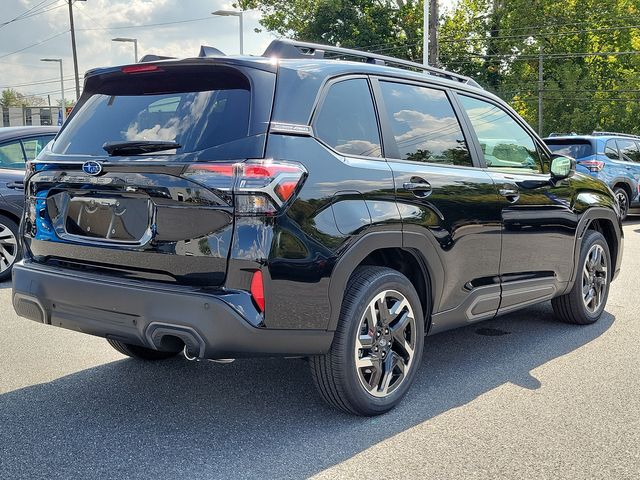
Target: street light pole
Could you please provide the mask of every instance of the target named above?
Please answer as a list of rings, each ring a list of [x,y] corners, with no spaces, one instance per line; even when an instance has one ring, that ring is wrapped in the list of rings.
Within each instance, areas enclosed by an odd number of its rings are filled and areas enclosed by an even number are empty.
[[[239,21],[239,37],[240,55],[244,55],[243,36],[244,27],[243,24],[243,11],[225,10],[218,10],[213,12],[212,11],[212,15],[221,16],[234,16],[238,17]]]
[[[116,37],[118,38],[113,38],[112,41],[117,42],[124,42],[133,43],[134,47],[134,53],[135,63],[139,62],[138,61],[138,45],[137,40],[136,38],[132,38]]]
[[[61,106],[62,118],[63,124],[66,117],[66,106],[65,95],[64,84],[63,67],[63,63],[62,59],[46,58],[40,60],[46,62],[59,62],[60,74],[61,96]]]

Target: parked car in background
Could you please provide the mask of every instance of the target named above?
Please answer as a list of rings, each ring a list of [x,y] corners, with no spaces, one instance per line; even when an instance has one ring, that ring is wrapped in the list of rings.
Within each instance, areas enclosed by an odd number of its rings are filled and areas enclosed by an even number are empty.
[[[60,127],[55,126],[48,126],[34,127],[27,126],[23,127],[10,127],[0,128],[0,281],[10,278],[12,266],[20,257],[20,251],[17,239],[18,227],[24,204],[24,174],[25,162],[34,159],[40,152],[55,136]]]
[[[630,209],[640,207],[639,185],[640,181],[640,136],[608,132],[594,132],[590,135],[553,135],[544,140],[553,153],[570,156],[576,159],[579,166],[586,167],[591,175],[604,181],[613,190],[620,205],[621,219],[625,219]]]

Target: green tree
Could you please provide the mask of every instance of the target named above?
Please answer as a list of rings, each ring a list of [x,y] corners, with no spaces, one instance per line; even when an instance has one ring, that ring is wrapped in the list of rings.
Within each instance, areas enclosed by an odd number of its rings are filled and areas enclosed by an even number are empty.
[[[6,88],[0,94],[0,106],[5,107],[32,107],[43,106],[47,104],[44,98],[34,95],[26,96],[19,92],[10,88]]]
[[[15,90],[11,88],[7,88],[2,91],[0,95],[0,105],[3,107],[19,107],[25,105],[26,103],[23,95]]]
[[[422,55],[422,40],[423,2],[416,0],[239,0],[237,6],[246,9],[258,8],[263,15],[261,25],[268,30],[277,34],[295,39],[361,49],[421,61]]]
[[[640,5],[637,0],[584,0],[580,2],[551,0],[523,1],[461,0],[457,7],[442,23],[440,43],[441,61],[449,69],[468,75],[509,102],[533,125],[537,125],[538,69],[541,49],[544,69],[543,83],[544,133],[573,131],[587,133],[595,129],[640,133],[640,124],[637,120],[640,110],[640,79],[637,74],[640,64],[640,31],[633,27],[640,19]],[[602,52],[614,52],[606,56]]]

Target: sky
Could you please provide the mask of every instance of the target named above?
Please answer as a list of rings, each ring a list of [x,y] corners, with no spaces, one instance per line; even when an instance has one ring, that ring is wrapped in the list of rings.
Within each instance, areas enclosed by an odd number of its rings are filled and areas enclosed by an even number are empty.
[[[139,56],[149,53],[180,57],[196,56],[201,45],[212,45],[228,54],[239,54],[238,18],[212,16],[211,12],[221,9],[232,9],[232,3],[221,0],[86,0],[73,3],[80,79],[81,83],[84,72],[92,68],[130,63],[134,61],[133,44],[112,42],[111,38],[120,37],[138,38]],[[75,98],[67,0],[3,0],[0,15],[0,90],[10,87],[28,95],[50,96],[53,104],[60,96],[59,67],[57,63],[41,62],[40,58],[62,58],[65,84],[65,98]],[[267,32],[255,33],[254,29],[259,27],[260,14],[256,11],[246,11],[244,18],[244,54],[261,54],[274,37]],[[20,20],[10,21],[35,7],[31,16]],[[441,6],[447,8],[456,0],[441,0]],[[166,26],[167,22],[182,22]]]

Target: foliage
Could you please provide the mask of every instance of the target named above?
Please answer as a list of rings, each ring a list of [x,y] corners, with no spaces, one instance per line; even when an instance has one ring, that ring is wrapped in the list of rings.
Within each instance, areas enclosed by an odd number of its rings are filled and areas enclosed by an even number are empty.
[[[626,52],[637,52],[640,48],[640,30],[632,27],[640,22],[640,4],[635,0],[538,0],[534,1],[514,0],[506,1],[462,0],[453,14],[443,21],[440,40],[441,62],[450,69],[468,75],[509,102],[533,125],[537,125],[538,69],[541,46],[543,50],[543,89],[544,135],[553,132],[570,132],[589,133],[593,130],[608,130],[640,134],[640,76],[640,55]],[[602,52],[622,52],[606,56]]]
[[[416,0],[294,0],[290,1],[278,0],[239,0],[237,5],[244,9],[258,8],[264,16],[260,24],[271,32],[295,39],[363,49],[418,60],[422,58],[422,16],[423,2]]]
[[[11,88],[6,88],[0,94],[0,106],[5,107],[25,107],[33,106],[33,107],[46,105],[46,101],[42,97],[34,96],[26,96],[19,92]]]
[[[0,105],[3,107],[19,107],[24,105],[24,96],[20,93],[13,89],[7,88],[2,91],[0,95]]]
[[[472,77],[485,87],[506,100],[533,125],[537,127],[538,73],[539,52],[543,48],[544,83],[543,87],[544,135],[553,131],[586,133],[599,129],[640,134],[640,39],[640,29],[631,27],[640,24],[640,2],[633,0],[460,0],[455,9],[441,18],[439,36],[440,64],[446,68]],[[241,8],[258,8],[263,14],[262,26],[277,34],[298,39],[354,47],[420,61],[422,54],[422,0],[238,0]],[[637,52],[606,55],[601,52]]]

